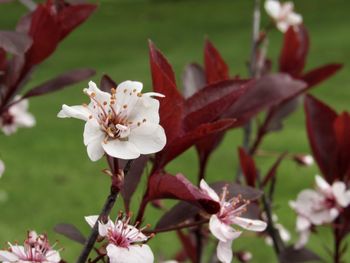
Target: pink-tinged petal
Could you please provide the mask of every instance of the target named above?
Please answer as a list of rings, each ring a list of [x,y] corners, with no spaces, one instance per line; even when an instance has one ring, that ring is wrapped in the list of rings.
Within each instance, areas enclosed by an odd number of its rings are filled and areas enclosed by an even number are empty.
[[[251,231],[255,231],[260,232],[265,230],[267,226],[266,222],[259,220],[254,220],[246,218],[239,217],[235,217],[233,220],[233,223],[238,225],[243,228]]]
[[[293,12],[289,14],[286,19],[289,24],[292,25],[297,25],[301,24],[303,20],[301,15]]]
[[[53,263],[57,263],[61,261],[61,258],[59,252],[55,250],[49,250],[46,255],[46,258],[47,262]]]
[[[102,143],[103,148],[107,154],[113,157],[127,160],[131,159],[135,159],[139,157],[140,156],[140,152],[139,150],[134,144],[127,141],[123,141],[116,139],[115,140],[111,140],[106,143]]]
[[[127,248],[118,247],[112,244],[109,244],[106,248],[108,257],[109,257],[111,263],[153,263],[154,261],[154,257],[152,252],[149,246],[147,245],[132,245]]]
[[[211,198],[215,201],[219,202],[220,199],[216,192],[206,183],[204,179],[203,178],[200,182],[200,189],[204,192]]]
[[[298,216],[297,218],[296,225],[296,230],[299,232],[305,231],[311,227],[311,223],[306,217],[302,216]]]
[[[98,219],[98,215],[94,215],[90,216],[86,216],[84,217],[86,222],[88,223],[91,228],[93,228],[95,224]]]
[[[296,249],[300,249],[304,247],[307,243],[309,239],[310,234],[310,230],[304,230],[306,231],[299,232],[299,238],[297,242],[295,243],[294,248]]]
[[[107,236],[108,232],[108,229],[110,229],[110,224],[104,224],[100,222],[99,221],[98,226],[99,235],[103,237]]]
[[[229,240],[232,240],[238,237],[241,233],[242,232],[236,231],[229,225],[223,223],[216,215],[212,215],[209,222],[209,228],[211,232],[215,237],[221,241],[225,242]]]
[[[3,262],[17,262],[19,259],[16,255],[8,251],[2,250],[0,250],[0,261]]]
[[[348,206],[350,203],[350,192],[348,191],[346,191],[346,187],[344,183],[342,182],[334,182],[332,186],[332,190],[333,194],[334,195],[337,202],[340,206],[344,208]]]
[[[316,175],[315,180],[316,180],[316,184],[317,188],[323,192],[324,193],[329,193],[329,192],[331,189],[331,187],[325,179],[319,175]]]
[[[10,246],[12,253],[20,257],[21,254],[22,256],[26,254],[25,251],[24,247],[23,246],[13,245],[10,244]]]
[[[265,2],[265,9],[269,16],[270,16],[274,19],[276,19],[278,18],[281,11],[281,3],[280,5],[279,1],[272,0],[268,0],[266,1]]]
[[[62,104],[62,110],[58,113],[57,117],[62,118],[75,118],[80,119],[86,121],[90,118],[89,117],[91,114],[88,108],[84,106],[80,105],[74,106],[69,106],[64,104],[63,106]]]
[[[280,236],[283,241],[288,242],[291,238],[290,232],[282,225],[280,224],[276,224],[275,227],[279,232]]]
[[[129,142],[135,145],[141,154],[148,154],[155,153],[163,149],[166,143],[166,138],[164,130],[160,125],[156,124],[148,123],[141,123],[140,127],[135,128],[131,130],[129,137]]]
[[[232,240],[229,240],[225,242],[221,241],[219,241],[217,248],[217,257],[221,262],[226,263],[231,263],[233,257],[232,248]]]
[[[5,165],[3,161],[1,159],[0,162],[0,179],[4,173],[5,169]]]

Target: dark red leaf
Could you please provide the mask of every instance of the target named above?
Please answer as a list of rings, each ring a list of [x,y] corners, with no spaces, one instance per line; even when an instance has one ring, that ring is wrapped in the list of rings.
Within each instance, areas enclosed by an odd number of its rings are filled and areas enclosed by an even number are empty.
[[[7,59],[6,52],[5,53],[4,49],[0,48],[0,72],[1,72],[5,71]]]
[[[104,74],[101,79],[100,84],[100,88],[101,90],[106,92],[110,92],[112,88],[116,88],[117,87],[117,83],[109,76],[106,74]]]
[[[248,154],[246,152],[243,148],[239,147],[239,152],[240,164],[243,174],[244,174],[247,185],[252,186],[250,187],[255,187],[256,185],[257,169],[256,171],[255,163],[251,156]]]
[[[13,31],[0,31],[0,48],[1,48],[7,52],[13,54],[17,55],[21,55],[25,53],[30,47],[32,44],[32,39],[27,35],[26,34]]]
[[[312,70],[308,72],[302,76],[302,80],[306,82],[310,88],[329,78],[341,69],[344,66],[341,64],[328,64],[323,66],[322,66]]]
[[[186,66],[184,70],[182,75],[183,87],[183,94],[185,98],[189,98],[190,97],[206,85],[206,81],[204,72],[203,68],[199,65],[195,63],[191,63]]]
[[[153,42],[149,41],[149,46],[150,62],[152,77],[153,86],[153,90],[162,94],[165,95],[165,98],[161,99],[160,108],[160,123],[165,130],[167,138],[167,142],[170,143],[171,142],[182,133],[182,121],[184,105],[184,99],[178,91],[176,86],[174,74],[171,66],[163,55],[155,46]]]
[[[337,144],[334,132],[333,123],[337,117],[337,113],[332,109],[320,101],[313,97],[308,94],[305,99],[305,104],[306,122],[307,130],[309,141],[313,154],[318,165],[324,175],[329,182],[332,182],[334,179],[333,163],[336,157],[336,144]]]
[[[37,64],[41,62],[53,53],[57,46],[60,39],[61,31],[58,23],[54,16],[51,13],[49,7],[41,5],[38,5],[37,9],[33,13],[31,19],[31,23],[29,31],[29,35],[33,40],[33,44],[29,50],[26,55],[27,61],[26,63],[28,67]]]
[[[149,158],[149,156],[145,155],[141,155],[138,159],[134,160],[127,175],[124,180],[124,184],[122,188],[121,192],[126,208],[126,210],[129,210],[130,203],[132,196],[134,193],[139,183],[145,167]],[[127,162],[127,161],[123,160],[118,160],[122,163],[119,164],[119,166],[122,170]]]
[[[57,18],[60,25],[61,30],[61,34],[60,39],[62,39],[66,37],[69,33],[81,24],[87,19],[88,19],[93,12],[94,12],[97,7],[97,5],[91,4],[78,4],[74,5],[70,5],[64,8],[58,12]]]
[[[308,33],[304,25],[302,25],[295,27],[290,27],[284,35],[284,41],[282,50],[280,55],[279,62],[279,71],[287,73],[294,77],[298,77],[303,70],[305,65],[309,47],[309,38]]]
[[[264,178],[262,182],[262,187],[263,187],[272,179],[276,176],[276,173],[279,166],[282,160],[283,160],[287,153],[282,153],[277,159],[268,172]]]
[[[24,94],[22,98],[28,98],[30,97],[43,95],[52,92],[63,89],[64,88],[68,86],[76,83],[86,79],[94,75],[95,71],[91,69],[77,69],[62,74],[55,78],[39,85],[30,90],[26,93]]]
[[[197,260],[196,248],[194,242],[193,238],[192,240],[190,234],[184,234],[183,231],[179,230],[178,229],[177,234],[187,255],[191,261],[193,263],[199,262]]]
[[[282,263],[296,263],[309,262],[320,261],[321,259],[319,256],[310,250],[305,248],[298,249],[294,249],[294,247],[293,246],[289,246],[282,251],[281,252],[279,256],[279,261]]]
[[[217,213],[220,207],[219,203],[218,203],[202,192],[196,187],[185,177],[181,174],[177,174],[176,176],[170,175],[172,174],[158,172],[158,173],[153,174],[149,177],[147,197],[151,200],[163,198],[167,198],[181,200],[188,202],[204,210],[209,214],[213,214]]]
[[[216,48],[214,46],[209,40],[206,40],[205,44],[204,53],[204,65],[207,83],[213,83],[219,81],[225,80],[229,78],[229,70],[227,65]]]
[[[84,236],[74,225],[65,223],[59,223],[61,224],[57,224],[54,228],[55,232],[59,233],[59,234],[63,235],[71,240],[75,241],[83,245],[85,244],[86,240],[86,239]]]

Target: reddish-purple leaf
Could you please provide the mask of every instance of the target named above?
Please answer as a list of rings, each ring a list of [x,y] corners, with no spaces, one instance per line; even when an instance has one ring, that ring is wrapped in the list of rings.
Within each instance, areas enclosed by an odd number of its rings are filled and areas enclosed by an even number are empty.
[[[343,66],[342,64],[328,64],[323,66],[322,66],[312,70],[308,72],[302,76],[302,80],[306,82],[310,88],[329,78],[339,71]]]
[[[116,88],[117,86],[117,84],[111,77],[106,74],[104,74],[101,79],[100,84],[100,89],[103,91],[107,92],[111,92],[112,87],[113,88]]]
[[[63,235],[71,240],[75,241],[83,245],[85,244],[86,240],[86,239],[84,236],[74,225],[65,223],[59,223],[61,224],[57,224],[54,228],[55,232],[59,233],[59,234]]]
[[[154,91],[165,95],[165,98],[161,98],[160,109],[160,123],[165,130],[167,138],[167,142],[170,143],[171,142],[182,133],[182,122],[183,114],[184,100],[182,96],[178,91],[176,86],[174,74],[171,66],[163,55],[155,46],[153,42],[149,41],[149,45],[150,63],[152,76],[153,88]]]
[[[32,44],[32,39],[27,35],[26,34],[13,31],[0,31],[0,48],[1,48],[7,52],[13,54],[17,55],[21,55],[25,53],[30,47]]]
[[[0,48],[0,71],[5,71],[7,59],[6,52],[5,53],[4,49]]]
[[[60,90],[68,86],[89,78],[95,74],[95,71],[91,69],[77,69],[62,74],[55,78],[39,85],[30,90],[22,96],[24,97],[22,98],[27,98],[35,96],[38,96],[53,92],[59,90]]]
[[[51,13],[49,7],[42,5],[38,5],[37,9],[32,13],[30,29],[29,30],[29,36],[31,36],[33,40],[33,44],[26,54],[26,60],[27,67],[37,64],[41,62],[53,53],[57,46],[60,39],[61,31],[57,20]]]
[[[262,182],[262,187],[264,187],[269,181],[273,179],[276,175],[277,170],[282,160],[283,160],[287,153],[282,153],[277,159],[270,169],[267,173]]]
[[[309,262],[320,261],[321,259],[319,256],[310,250],[305,248],[297,249],[295,249],[293,245],[286,248],[282,251],[281,252],[279,256],[279,261],[282,263],[296,263]]]
[[[91,4],[78,4],[74,5],[70,5],[65,7],[61,10],[58,13],[57,18],[60,25],[61,30],[61,34],[60,39],[62,39],[66,37],[69,33],[81,24],[87,19],[88,19],[95,10],[97,7],[97,5]]]
[[[196,247],[194,243],[194,242],[193,238],[192,240],[190,234],[184,234],[183,231],[179,230],[178,229],[177,234],[178,236],[186,253],[186,254],[191,261],[193,263],[194,263],[198,262],[197,257],[196,251]]]
[[[183,87],[183,94],[185,98],[189,98],[190,97],[206,85],[205,73],[204,72],[203,68],[199,65],[195,63],[191,63],[186,66],[184,70],[182,75]]]
[[[256,183],[257,171],[255,165],[255,163],[251,156],[247,154],[245,150],[243,148],[239,147],[239,151],[240,165],[247,184],[248,185],[252,187],[255,187]]]
[[[204,65],[207,83],[213,83],[219,81],[225,80],[229,78],[229,70],[227,65],[216,48],[214,46],[209,40],[206,40],[204,50]]]
[[[332,109],[320,101],[313,97],[308,94],[305,99],[305,104],[306,122],[307,130],[309,141],[313,154],[318,165],[324,176],[326,177],[327,181],[332,182],[334,179],[334,173],[333,169],[336,152],[336,146],[337,142],[335,137],[333,125],[334,122],[337,117],[337,113]]]
[[[175,199],[185,201],[197,206],[202,209],[204,209],[207,213],[212,214],[217,213],[220,207],[219,203],[218,203],[202,192],[190,182],[187,178],[180,174],[178,174],[175,176],[167,173],[157,172],[159,173],[152,174],[149,178],[147,196],[148,200],[152,200],[156,199],[165,198]]]
[[[290,27],[284,35],[284,42],[282,50],[280,55],[279,62],[279,71],[287,73],[294,77],[298,77],[303,70],[305,65],[309,47],[309,38],[308,33],[304,25],[302,25],[295,27]]]

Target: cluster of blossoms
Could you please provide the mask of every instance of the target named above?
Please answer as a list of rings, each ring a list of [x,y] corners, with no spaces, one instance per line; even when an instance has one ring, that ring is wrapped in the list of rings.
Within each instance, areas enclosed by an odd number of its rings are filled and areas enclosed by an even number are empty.
[[[61,259],[58,251],[53,249],[55,245],[51,246],[48,240],[46,235],[39,235],[34,231],[29,231],[25,240],[23,246],[17,245],[18,244],[13,245],[9,242],[9,250],[0,250],[0,261],[5,262],[36,262],[57,263],[61,261]]]
[[[344,182],[336,181],[331,185],[326,182],[322,177],[317,175],[316,178],[316,190],[307,189],[298,194],[296,201],[290,201],[290,206],[294,209],[297,214],[296,230],[300,235],[299,241],[295,245],[296,248],[301,248],[307,243],[312,225],[317,226],[334,222],[334,221],[340,214],[350,203],[350,190],[347,190]]]

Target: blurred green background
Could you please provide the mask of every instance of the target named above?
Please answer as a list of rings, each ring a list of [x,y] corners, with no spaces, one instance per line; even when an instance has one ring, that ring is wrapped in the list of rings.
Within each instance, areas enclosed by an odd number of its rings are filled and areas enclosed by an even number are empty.
[[[195,61],[202,63],[202,52],[205,35],[214,43],[230,66],[231,74],[247,75],[246,63],[249,57],[250,47],[252,0],[236,0],[132,1],[101,0],[97,12],[62,43],[52,57],[39,66],[27,88],[39,83],[69,69],[80,67],[92,67],[98,71],[93,80],[98,82],[102,73],[108,73],[118,82],[129,79],[142,81],[146,89],[150,89],[151,80],[149,72],[147,39],[152,39],[172,63],[181,88],[181,72],[187,63]],[[61,256],[72,263],[79,253],[80,246],[53,232],[54,224],[61,222],[74,223],[87,235],[89,228],[84,220],[84,215],[98,214],[108,190],[109,179],[100,171],[107,166],[103,159],[93,164],[88,158],[82,141],[83,123],[72,119],[60,120],[56,116],[62,104],[75,105],[88,101],[81,91],[88,83],[82,83],[62,92],[30,100],[30,110],[38,120],[34,129],[22,129],[11,137],[0,135],[0,157],[6,163],[6,171],[0,182],[0,190],[7,192],[0,204],[0,242],[5,246],[5,241],[23,240],[26,230],[32,229],[49,234],[51,240],[60,239],[59,247],[65,248]],[[300,0],[294,2],[298,12],[302,13],[311,37],[311,46],[306,68],[311,68],[327,62],[347,62],[350,57],[349,23],[345,23],[350,9],[350,2],[343,0]],[[308,168],[298,167],[293,161],[285,160],[279,170],[275,212],[282,222],[293,234],[295,240],[294,228],[295,216],[288,205],[288,200],[294,199],[300,190],[313,185],[314,176],[318,171],[316,166]],[[284,131],[267,136],[262,146],[264,150],[280,152],[287,150],[291,153],[310,152],[305,132],[303,111],[300,109],[286,121]],[[228,133],[224,141],[209,162],[208,181],[229,180],[235,176],[237,161],[237,146],[242,142],[242,132],[238,130]],[[312,93],[339,110],[349,109],[350,75],[346,66],[339,74],[316,88]],[[264,241],[247,234],[234,242],[234,249],[247,249],[253,253],[253,262],[276,262],[272,249],[265,245]],[[157,258],[169,259],[179,249],[174,234],[160,234],[150,242]],[[172,172],[182,172],[194,181],[197,173],[197,156],[192,148],[171,164],[167,169]],[[0,29],[13,29],[19,17],[27,11],[17,1],[13,3],[0,5]],[[330,230],[320,228],[321,236],[313,236],[309,245],[329,261],[326,246],[332,248]],[[268,54],[275,62],[280,49],[283,34],[274,30],[270,35]],[[154,225],[162,213],[149,206],[145,221]],[[259,157],[257,161],[262,172],[267,170],[275,158]],[[142,184],[134,197],[133,209],[136,213],[143,189]],[[262,12],[263,25],[268,24],[268,17]],[[113,218],[122,207],[119,202],[113,213]]]

